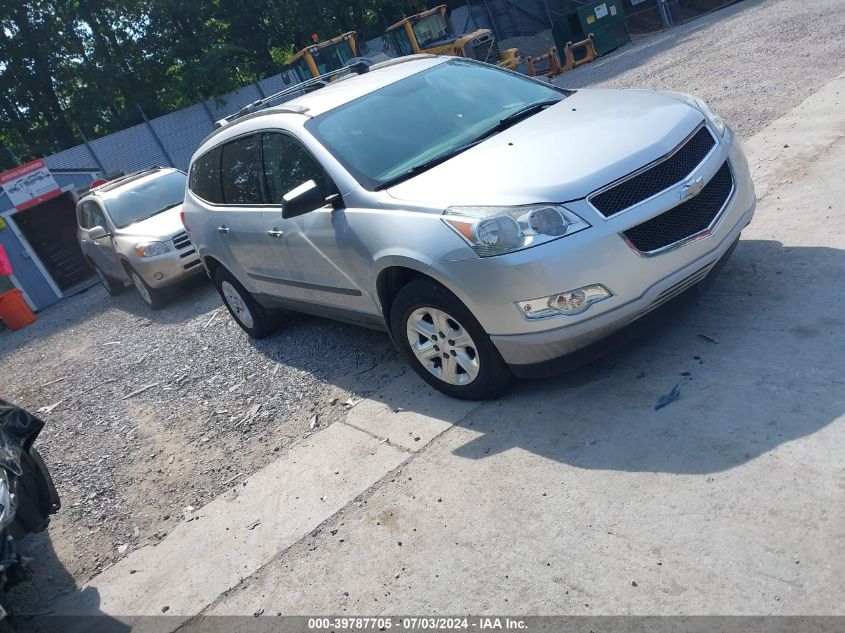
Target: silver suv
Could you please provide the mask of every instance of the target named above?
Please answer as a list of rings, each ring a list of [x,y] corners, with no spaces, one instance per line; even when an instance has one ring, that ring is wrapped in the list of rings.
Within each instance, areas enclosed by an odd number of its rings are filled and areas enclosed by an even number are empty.
[[[78,238],[84,255],[109,293],[115,295],[123,291],[127,281],[131,281],[144,301],[153,309],[161,308],[167,300],[163,290],[201,272],[200,260],[180,220],[186,180],[185,173],[175,169],[153,168],[125,176],[96,187],[77,204]]]
[[[731,130],[706,104],[686,94],[644,91],[566,90],[499,68],[464,59],[414,56],[360,70],[274,108],[261,101],[227,122],[204,141],[192,159],[184,208],[184,222],[205,266],[233,317],[253,337],[266,337],[280,324],[283,307],[387,330],[417,373],[437,389],[456,397],[472,399],[495,397],[512,376],[544,375],[579,356],[591,344],[620,329],[704,279],[726,259],[754,212],[756,199],[746,160]]]

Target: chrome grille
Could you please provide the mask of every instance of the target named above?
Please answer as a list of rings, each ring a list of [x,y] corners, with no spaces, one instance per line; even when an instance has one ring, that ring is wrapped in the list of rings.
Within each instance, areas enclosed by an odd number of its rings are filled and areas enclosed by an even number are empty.
[[[591,196],[588,201],[605,217],[610,217],[669,188],[683,180],[699,166],[717,143],[707,127],[703,126],[668,155],[652,166],[631,177],[627,177],[621,182]]]
[[[187,232],[183,231],[175,235],[173,238],[174,247],[178,250],[188,247],[191,245]]]
[[[696,196],[651,219],[646,221],[623,232],[624,236],[631,245],[644,254],[651,254],[707,231],[715,221],[728,201],[733,189],[733,176],[726,160],[717,172]]]

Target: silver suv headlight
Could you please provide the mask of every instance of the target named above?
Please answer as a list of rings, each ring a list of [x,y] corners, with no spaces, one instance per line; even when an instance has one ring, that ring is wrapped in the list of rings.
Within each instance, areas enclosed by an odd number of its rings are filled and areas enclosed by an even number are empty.
[[[701,111],[705,118],[717,132],[720,137],[724,135],[726,125],[723,119],[703,100],[693,95],[684,93],[675,93],[690,105]]]
[[[146,258],[165,254],[170,251],[168,247],[164,242],[156,241],[150,241],[148,242],[142,242],[134,245],[134,249],[135,255]]]
[[[564,237],[588,228],[589,224],[573,212],[559,205],[549,204],[530,205],[505,207],[489,206],[475,206],[449,207],[444,213],[443,220],[471,245],[477,254],[483,257],[499,255],[527,248]]]

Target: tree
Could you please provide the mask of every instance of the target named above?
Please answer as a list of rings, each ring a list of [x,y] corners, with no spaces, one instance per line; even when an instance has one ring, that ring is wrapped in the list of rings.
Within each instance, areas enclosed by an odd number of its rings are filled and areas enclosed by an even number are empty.
[[[23,160],[45,155],[79,144],[76,125],[92,138],[141,122],[136,103],[151,117],[213,97],[281,71],[280,63],[309,41],[313,32],[326,39],[350,30],[373,36],[383,32],[385,25],[424,8],[424,0],[0,0],[0,142]],[[0,152],[0,168],[13,164],[9,151]]]

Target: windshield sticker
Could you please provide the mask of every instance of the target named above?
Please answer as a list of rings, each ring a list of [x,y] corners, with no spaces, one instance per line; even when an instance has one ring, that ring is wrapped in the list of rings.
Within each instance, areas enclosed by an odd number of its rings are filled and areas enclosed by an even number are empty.
[[[594,11],[595,11],[596,18],[600,19],[606,17],[608,14],[608,10],[606,2],[595,7]]]

